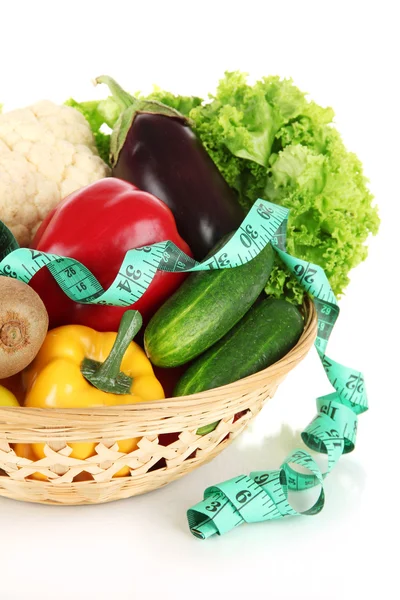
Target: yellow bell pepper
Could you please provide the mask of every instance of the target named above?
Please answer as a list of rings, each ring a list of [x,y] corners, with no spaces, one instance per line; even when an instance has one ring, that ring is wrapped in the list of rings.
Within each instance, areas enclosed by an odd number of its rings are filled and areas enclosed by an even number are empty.
[[[0,385],[0,406],[20,406],[18,401],[14,394],[6,388],[4,386]]]
[[[45,408],[77,408],[122,405],[165,398],[162,386],[156,378],[151,364],[140,346],[131,341],[141,324],[140,314],[135,311],[126,311],[123,316],[118,334],[114,333],[101,333],[84,326],[69,325],[50,330],[36,358],[24,373],[24,381],[26,389],[25,406]],[[72,449],[71,458],[85,459],[95,454],[95,443],[89,442],[70,443]],[[118,441],[119,451],[129,453],[135,449],[140,438]],[[44,458],[44,444],[33,444],[33,450],[38,458]],[[124,476],[129,474],[129,467],[124,467],[115,476]]]
[[[18,372],[18,374],[2,380],[0,380],[0,386],[2,386],[14,395],[18,402],[20,406],[23,405],[25,395],[22,382],[22,374]]]

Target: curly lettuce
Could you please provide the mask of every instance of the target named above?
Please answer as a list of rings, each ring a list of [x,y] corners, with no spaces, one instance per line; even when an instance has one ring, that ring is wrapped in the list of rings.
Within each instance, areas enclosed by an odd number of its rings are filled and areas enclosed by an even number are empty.
[[[176,96],[156,88],[148,97],[162,102],[178,110],[190,118],[198,136],[229,185],[237,192],[238,201],[248,211],[257,198],[265,198],[290,209],[287,244],[289,253],[324,267],[335,294],[340,297],[349,282],[349,271],[367,257],[366,240],[370,234],[376,234],[379,227],[379,217],[360,162],[355,154],[346,150],[340,135],[333,125],[334,111],[330,108],[324,108],[309,100],[290,80],[272,76],[263,78],[252,85],[248,84],[246,74],[239,72],[226,72],[214,95],[210,95],[207,102],[195,97]],[[282,264],[276,264],[266,288],[267,293],[277,297],[283,296],[300,303],[304,295],[301,287]],[[96,136],[100,133],[99,122],[105,122],[112,127],[111,111],[108,99],[97,103],[99,107],[87,115],[97,140],[104,145],[104,139]]]
[[[325,270],[335,294],[340,297],[349,282],[349,271],[367,257],[366,241],[370,233],[376,234],[379,226],[379,218],[359,160],[354,153],[347,151],[338,132],[332,125],[334,114],[332,108],[323,108],[312,102],[289,80],[282,80],[275,76],[264,78],[251,86],[247,82],[246,75],[238,72],[228,72],[207,104],[196,107],[189,113],[197,132],[224,177],[237,192],[240,203],[247,211],[258,197],[269,199],[290,209],[287,244],[289,253],[322,266]],[[302,301],[303,291],[296,281],[280,263],[274,269],[266,288],[267,293],[278,297],[283,295],[298,302]]]

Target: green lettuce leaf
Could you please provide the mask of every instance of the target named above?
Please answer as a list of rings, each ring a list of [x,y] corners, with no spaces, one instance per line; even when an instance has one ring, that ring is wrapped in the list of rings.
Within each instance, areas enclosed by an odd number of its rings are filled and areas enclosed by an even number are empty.
[[[157,86],[154,86],[151,94],[145,96],[139,93],[133,95],[137,98],[145,98],[149,100],[155,100],[173,108],[185,116],[189,116],[191,110],[202,104],[203,99],[199,97],[181,96],[172,94],[172,93],[164,91]]]
[[[378,233],[379,218],[360,162],[356,155],[346,150],[340,135],[332,124],[334,113],[331,108],[324,108],[309,100],[290,80],[282,80],[277,77],[264,78],[253,85],[247,85],[245,74],[228,72],[208,104],[193,109],[189,116],[194,121],[197,132],[224,177],[237,192],[240,203],[247,211],[258,197],[265,198],[290,209],[287,246],[289,253],[322,266],[325,270],[336,295],[341,296],[349,281],[348,272],[367,257],[367,249],[365,243],[369,235]],[[266,288],[267,293],[278,297],[283,295],[296,302],[302,302],[303,289],[279,262],[272,273]]]

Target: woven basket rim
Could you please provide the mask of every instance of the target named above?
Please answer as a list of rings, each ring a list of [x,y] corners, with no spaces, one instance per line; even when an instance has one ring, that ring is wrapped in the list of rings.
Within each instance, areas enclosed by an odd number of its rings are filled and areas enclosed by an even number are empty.
[[[264,379],[267,374],[272,378],[275,371],[281,373],[285,365],[289,372],[291,363],[298,362],[298,354],[304,354],[304,347],[310,347],[310,337],[314,341],[317,331],[317,315],[314,303],[307,295],[302,305],[305,315],[305,323],[303,331],[296,345],[281,359],[270,366],[254,374],[229,384],[194,394],[183,396],[166,398],[156,401],[140,402],[135,404],[106,406],[87,408],[70,408],[56,409],[17,407],[0,407],[0,420],[7,415],[10,417],[23,408],[24,414],[38,417],[48,415],[55,416],[59,414],[74,416],[85,415],[106,415],[108,410],[130,413],[145,413],[152,409],[162,408],[165,403],[174,404],[177,410],[184,407],[188,408],[191,404],[196,404],[200,401],[205,405],[215,403],[216,395],[220,392],[229,390],[233,393],[246,393],[247,387],[256,388],[259,380]]]

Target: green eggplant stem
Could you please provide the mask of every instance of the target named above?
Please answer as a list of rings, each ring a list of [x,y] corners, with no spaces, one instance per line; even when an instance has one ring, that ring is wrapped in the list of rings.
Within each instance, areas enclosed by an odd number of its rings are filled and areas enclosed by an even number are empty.
[[[124,356],[132,340],[138,332],[142,325],[142,318],[139,312],[134,310],[128,310],[124,314],[121,320],[116,340],[107,359],[102,363],[91,359],[85,358],[82,363],[81,368],[82,375],[95,387],[100,390],[105,392],[117,394],[129,394],[133,379],[121,371],[121,364]]]
[[[106,75],[103,75],[96,78],[95,81],[96,85],[104,83],[108,86],[114,99],[120,107],[123,110],[138,102],[138,100],[132,96],[127,92],[111,77]]]

